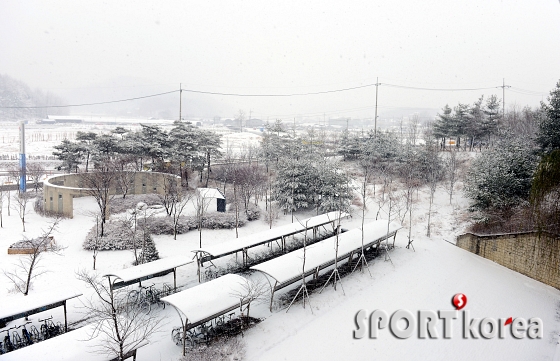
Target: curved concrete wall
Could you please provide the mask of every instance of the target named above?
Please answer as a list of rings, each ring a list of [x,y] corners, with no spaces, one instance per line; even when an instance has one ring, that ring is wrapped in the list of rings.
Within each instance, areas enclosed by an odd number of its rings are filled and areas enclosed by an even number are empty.
[[[83,174],[64,174],[50,177],[43,182],[43,197],[45,210],[60,213],[71,218],[73,217],[73,198],[87,196],[89,196],[87,189],[83,187]],[[168,173],[148,172],[136,172],[130,174],[130,184],[127,194],[147,194],[151,193],[164,194],[164,178],[174,177],[180,183],[180,177]],[[117,186],[113,186],[110,190],[110,194],[123,194],[122,190]]]

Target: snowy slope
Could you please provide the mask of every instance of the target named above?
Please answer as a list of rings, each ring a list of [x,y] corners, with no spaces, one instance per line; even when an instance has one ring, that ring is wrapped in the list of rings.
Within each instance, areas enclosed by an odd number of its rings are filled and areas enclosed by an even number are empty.
[[[321,294],[311,293],[312,312],[296,303],[287,314],[284,310],[269,312],[267,303],[250,307],[252,316],[266,318],[263,322],[244,334],[247,360],[359,360],[363,359],[396,360],[552,360],[560,328],[558,313],[559,291],[460,249],[443,240],[453,241],[465,226],[466,200],[458,193],[450,206],[448,194],[438,188],[434,209],[432,239],[425,237],[427,193],[420,190],[414,212],[412,232],[416,252],[404,248],[408,231],[407,219],[398,235],[395,250],[391,252],[392,263],[377,259],[370,264],[371,278],[367,272],[350,275],[342,280],[345,293],[328,288]],[[385,309],[389,314],[399,309],[418,310],[451,310],[451,296],[460,291],[468,296],[467,310],[476,318],[540,317],[544,324],[544,338],[540,340],[515,340],[508,334],[505,339],[477,340],[462,340],[459,321],[454,324],[453,339],[419,340],[416,336],[405,340],[397,340],[386,330],[381,330],[379,339],[352,340],[355,313],[361,309]],[[92,262],[91,252],[84,251],[81,246],[87,232],[94,224],[94,219],[87,214],[97,207],[91,198],[75,199],[75,218],[64,220],[54,235],[57,242],[67,247],[62,256],[45,254],[40,265],[49,272],[37,278],[31,293],[38,293],[62,286],[90,294],[75,277],[74,271],[84,268],[91,270]],[[154,336],[150,344],[139,351],[137,360],[179,360],[181,350],[171,342],[171,329],[180,323],[173,307],[155,310],[165,321],[162,331]],[[19,256],[7,255],[6,248],[12,243],[21,239],[21,223],[15,212],[9,218],[4,207],[4,227],[0,231],[0,269],[12,269]],[[198,232],[189,232],[174,239],[170,236],[154,236],[161,257],[186,254],[198,247]],[[98,258],[98,272],[102,274],[111,270],[130,267],[133,257],[130,251],[101,252]],[[203,245],[212,245],[235,239],[235,230],[204,230]],[[190,264],[178,269],[178,285],[196,286],[196,265]],[[27,218],[27,237],[37,236],[48,220],[31,212]],[[268,229],[268,224],[260,220],[249,223],[238,231],[240,237]],[[0,303],[9,302],[16,296],[8,292],[9,282],[0,274]],[[78,300],[69,301],[69,322],[81,319]],[[357,211],[352,218],[343,222],[343,228],[356,228],[362,223]],[[62,309],[31,316],[32,321],[51,315],[62,320]],[[375,219],[376,205],[372,201],[365,222]],[[172,274],[152,281],[159,285],[163,282],[172,282]],[[232,256],[215,261],[221,267],[236,258]],[[290,223],[290,216],[281,216],[276,225]],[[315,214],[308,212],[296,215],[301,219]],[[68,347],[84,348],[80,343]],[[386,218],[382,210],[381,217]]]

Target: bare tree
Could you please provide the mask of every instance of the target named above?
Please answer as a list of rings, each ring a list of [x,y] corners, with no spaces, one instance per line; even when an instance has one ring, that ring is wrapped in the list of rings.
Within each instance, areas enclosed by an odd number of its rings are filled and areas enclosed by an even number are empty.
[[[210,203],[210,199],[205,197],[205,196],[198,188],[195,193],[191,199],[195,208],[196,214],[195,216],[197,221],[197,226],[199,233],[199,247],[202,247],[202,227],[203,219]]]
[[[413,145],[416,145],[416,142],[418,138],[420,121],[418,115],[419,114],[414,114],[413,116],[409,118],[409,137],[408,141]]]
[[[292,305],[296,300],[299,294],[302,293],[303,304],[303,308],[305,308],[305,299],[307,299],[309,303],[309,296],[306,284],[305,275],[305,271],[307,244],[307,229],[308,229],[307,225],[308,221],[306,221],[305,227],[306,231],[304,233],[303,251],[302,264],[302,284],[298,290],[298,291],[292,300],[286,311],[288,312]],[[296,218],[296,219],[303,227],[303,224]],[[310,304],[310,309],[313,314],[312,308]]]
[[[3,228],[3,212],[4,198],[6,197],[6,193],[4,189],[4,181],[0,181],[0,228]]]
[[[180,196],[182,192],[180,184],[181,180],[171,175],[163,177],[162,182],[163,194],[157,194],[160,200],[166,211],[167,216],[171,216],[173,212],[175,206],[178,201]]]
[[[23,231],[24,232],[26,231],[25,226],[25,217],[28,212],[27,206],[29,201],[32,197],[30,193],[22,192],[21,193],[17,193],[13,195],[13,199],[15,203],[13,206],[14,210],[18,212],[18,215],[22,223]]]
[[[176,192],[178,193],[174,196],[175,202],[171,215],[173,220],[174,234],[174,240],[176,240],[178,226],[180,217],[183,211],[192,198],[194,194],[188,190],[181,187],[177,187]]]
[[[80,179],[83,185],[84,191],[87,195],[91,196],[95,199],[100,211],[100,230],[100,237],[103,237],[104,233],[104,226],[109,214],[109,204],[114,195],[111,188],[114,188],[116,180],[116,173],[110,164],[101,168],[98,171],[80,174]]]
[[[450,154],[449,152],[449,157],[445,163],[447,175],[446,189],[450,196],[449,200],[451,205],[452,201],[452,198],[454,190],[455,184],[458,178],[458,165],[459,167],[456,151],[452,148]]]
[[[136,158],[129,156],[124,156],[116,159],[115,164],[116,165],[115,180],[116,186],[122,195],[122,198],[125,199],[130,189],[134,184],[135,177],[137,172],[135,164],[136,164]]]
[[[95,217],[96,227],[96,231],[95,238],[93,241],[92,246],[93,254],[92,253],[93,260],[93,270],[96,270],[96,260],[100,250],[104,245],[105,241],[103,237],[100,237],[100,229],[99,231],[100,225],[100,216],[98,212],[87,212],[86,214],[91,217]]]
[[[57,245],[52,236],[60,221],[60,218],[56,218],[53,222],[50,223],[48,228],[42,232],[40,237],[33,239],[26,239],[22,242],[22,246],[30,250],[28,254],[20,258],[13,271],[4,271],[4,275],[10,280],[13,285],[15,291],[20,292],[26,295],[29,293],[32,282],[35,278],[47,272],[46,270],[41,270],[38,265],[40,261],[42,254],[46,252],[51,252],[60,255],[65,248]]]
[[[128,357],[128,353],[136,349],[146,342],[161,329],[164,320],[157,315],[143,312],[140,307],[126,307],[126,292],[123,288],[116,290],[110,288],[108,282],[104,283],[95,275],[84,270],[77,272],[77,278],[85,283],[88,288],[92,289],[93,293],[92,297],[88,299],[81,298],[84,312],[84,318],[92,321],[94,326],[92,332],[88,335],[89,339],[100,339],[93,351],[97,353],[106,355],[120,361]]]
[[[45,170],[44,165],[38,162],[31,162],[26,164],[26,174],[32,179],[34,187],[35,193],[37,193],[39,184],[41,177],[45,174]]]
[[[249,322],[249,317],[250,307],[252,302],[262,300],[264,295],[268,294],[268,285],[262,281],[262,279],[253,280],[249,280],[245,277],[243,282],[240,282],[241,288],[240,290],[231,294],[233,296],[239,298],[241,306],[246,303],[244,310],[242,306],[240,310],[243,314],[246,311],[247,322]]]
[[[428,183],[429,195],[429,202],[427,226],[427,231],[426,236],[431,237],[431,218],[435,192],[436,190],[439,178],[439,171],[434,164],[430,166],[428,170],[427,179]]]
[[[335,239],[334,250],[335,248],[334,268],[329,277],[319,292],[320,294],[332,279],[334,289],[336,292],[337,283],[340,282],[341,288],[344,294],[345,294],[344,290],[342,286],[342,283],[338,268],[338,264],[339,238],[340,231],[341,213],[342,213],[339,209],[338,214],[336,221],[333,221],[333,230],[335,234]],[[362,252],[363,250],[363,236],[362,238]]]
[[[361,162],[363,177],[362,181],[360,185],[360,195],[362,199],[361,239],[361,250],[359,258],[357,263],[353,270],[353,273],[359,265],[362,272],[364,267],[368,269],[370,276],[372,276],[370,271],[368,265],[364,252],[364,232],[365,212],[367,208],[367,202],[370,195],[368,188],[368,183],[369,185],[372,170],[371,165],[367,159]],[[337,235],[337,248],[338,246],[338,233]]]
[[[17,164],[12,163],[7,166],[8,179],[11,180],[15,181],[15,182],[17,186],[17,191],[19,194],[21,180],[20,175],[21,174],[20,169],[18,164]]]

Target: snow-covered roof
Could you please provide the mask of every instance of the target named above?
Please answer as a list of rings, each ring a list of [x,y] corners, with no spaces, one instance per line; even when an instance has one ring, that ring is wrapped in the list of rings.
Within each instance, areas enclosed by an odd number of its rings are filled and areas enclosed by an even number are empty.
[[[221,191],[220,191],[216,188],[197,188],[198,192],[205,198],[212,198],[225,199],[225,198]]]
[[[116,277],[124,283],[132,282],[143,278],[167,271],[171,271],[175,268],[194,262],[190,257],[182,256],[173,256],[164,258],[136,266],[124,269],[109,272],[103,275],[105,277]]]
[[[250,268],[267,274],[273,278],[281,284],[301,276],[302,272],[303,253],[304,249],[299,249],[282,256],[254,266]],[[311,272],[321,266],[334,260],[335,256],[335,246],[336,236],[334,236],[306,247],[305,272]],[[374,222],[364,225],[364,245],[375,243],[384,239],[390,234],[403,227],[399,224],[392,221],[388,228],[388,220],[379,220]],[[339,235],[339,242],[338,255],[339,259],[345,258],[350,252],[361,248],[361,242],[362,233],[361,229],[354,229]]]
[[[210,246],[193,250],[193,252],[200,252],[208,254],[215,258],[243,250],[245,248],[249,248],[286,236],[301,232],[305,230],[307,224],[307,229],[326,224],[337,219],[339,212],[334,211],[300,221],[273,228],[265,231]],[[342,211],[341,218],[345,218],[350,215]]]
[[[210,317],[220,315],[240,305],[240,297],[235,294],[243,294],[247,292],[244,285],[251,281],[241,276],[234,274],[228,274],[213,280],[160,299],[172,305],[186,316],[188,324],[195,324]]]
[[[107,361],[113,357],[93,352],[104,344],[103,335],[93,339],[89,339],[94,330],[94,325],[89,325],[73,331],[68,332],[53,338],[24,347],[2,355],[2,361],[40,360],[43,361]],[[148,342],[142,342],[136,349],[145,346]]]
[[[82,293],[66,289],[53,289],[53,290],[37,293],[31,293],[27,296],[19,295],[15,297],[10,297],[3,300],[0,309],[0,321],[5,322],[28,316],[28,315],[44,311],[51,308],[61,306],[61,303],[69,299],[81,296]]]

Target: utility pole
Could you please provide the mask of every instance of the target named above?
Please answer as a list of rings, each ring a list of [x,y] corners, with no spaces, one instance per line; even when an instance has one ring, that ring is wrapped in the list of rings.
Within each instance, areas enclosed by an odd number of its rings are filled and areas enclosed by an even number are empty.
[[[374,130],[374,137],[376,137],[377,133],[377,117],[378,97],[378,85],[379,87],[378,76],[376,79],[376,85],[375,83],[376,89],[375,107],[375,111]]]
[[[512,86],[506,86],[505,83],[505,78],[503,78],[503,83],[501,87],[503,91],[502,106],[503,107],[502,112],[502,120],[505,119],[505,88],[509,88]],[[498,127],[498,132],[499,130],[499,126]],[[499,122],[497,123],[499,124]]]
[[[180,102],[179,117],[179,121],[182,121],[182,85],[180,82]]]

